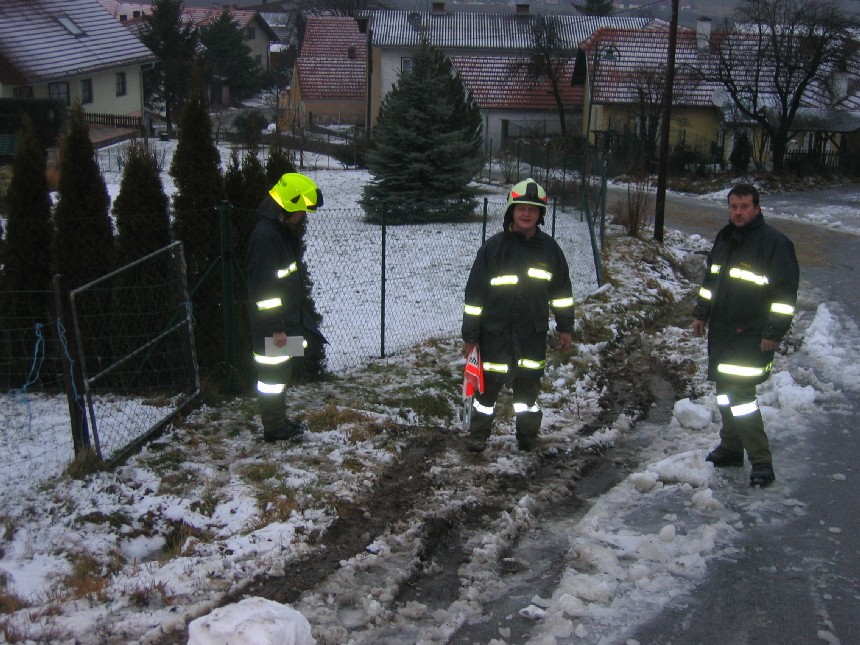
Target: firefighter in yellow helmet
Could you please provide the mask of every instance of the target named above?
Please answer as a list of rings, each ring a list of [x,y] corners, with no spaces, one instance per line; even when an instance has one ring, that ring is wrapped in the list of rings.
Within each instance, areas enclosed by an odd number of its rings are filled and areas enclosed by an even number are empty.
[[[315,319],[303,305],[303,283],[300,260],[302,238],[308,212],[313,212],[323,205],[322,192],[309,177],[296,173],[286,173],[273,186],[258,208],[259,220],[252,232],[249,241],[246,269],[248,300],[253,356],[257,373],[256,387],[264,441],[299,440],[305,429],[304,425],[287,418],[285,393],[295,356],[303,355],[309,337],[315,337],[321,342],[326,342],[316,325]]]
[[[539,229],[546,213],[547,195],[541,186],[530,178],[513,186],[508,197],[502,232],[491,237],[478,251],[466,285],[462,333],[465,357],[477,347],[480,351],[485,391],[474,396],[467,447],[472,452],[483,452],[491,432],[496,400],[504,384],[512,386],[517,442],[521,450],[528,451],[536,448],[542,416],[537,400],[545,364],[550,311],[554,316],[559,337],[558,348],[563,349],[571,344],[574,321],[574,303],[568,265],[564,254],[554,239]]]

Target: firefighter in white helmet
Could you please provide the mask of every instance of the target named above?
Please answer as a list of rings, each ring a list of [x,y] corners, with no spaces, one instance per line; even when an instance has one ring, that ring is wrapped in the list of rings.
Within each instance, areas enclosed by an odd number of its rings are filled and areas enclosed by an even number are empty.
[[[484,378],[484,392],[475,395],[466,447],[473,452],[483,452],[491,432],[496,400],[505,383],[512,387],[518,447],[526,452],[537,446],[542,416],[537,400],[545,365],[550,310],[554,314],[558,336],[558,349],[565,349],[571,344],[574,321],[574,305],[568,263],[556,241],[538,228],[543,224],[547,206],[547,194],[541,186],[529,178],[515,185],[509,193],[502,231],[489,239],[478,252],[466,285],[462,333],[465,357],[477,347],[480,352]]]

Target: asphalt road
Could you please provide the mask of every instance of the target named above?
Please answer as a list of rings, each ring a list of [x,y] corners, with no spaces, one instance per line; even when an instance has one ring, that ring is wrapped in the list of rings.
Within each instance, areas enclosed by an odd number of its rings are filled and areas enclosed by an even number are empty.
[[[860,393],[846,387],[843,400],[818,403],[813,439],[774,456],[778,478],[780,460],[806,460],[809,465],[801,480],[787,482],[792,496],[804,504],[805,512],[786,525],[761,524],[746,529],[736,556],[711,562],[706,579],[691,595],[671,601],[660,615],[628,636],[643,645],[693,644],[724,645],[814,644],[848,645],[860,643],[860,464],[860,441],[855,410],[860,401]],[[790,220],[774,218],[767,220],[794,240],[802,274],[801,292],[814,305],[819,302],[837,303],[835,311],[860,322],[860,294],[857,289],[860,260],[860,237]],[[704,204],[693,198],[670,196],[665,218],[666,227],[711,238],[727,220],[726,210],[718,204]],[[812,204],[827,203],[827,190],[795,196],[774,196],[784,207],[801,209]],[[835,473],[845,474],[844,485],[833,485]],[[767,195],[761,199],[767,216]],[[856,331],[848,342],[857,342]]]

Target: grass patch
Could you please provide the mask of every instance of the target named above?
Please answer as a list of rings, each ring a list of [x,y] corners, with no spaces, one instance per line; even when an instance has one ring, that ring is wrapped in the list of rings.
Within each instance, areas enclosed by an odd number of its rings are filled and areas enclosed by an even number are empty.
[[[293,512],[298,509],[298,504],[295,498],[295,491],[289,488],[282,482],[267,482],[257,487],[256,492],[257,505],[262,513],[255,523],[254,528],[260,528],[272,523],[285,522],[289,519]]]
[[[74,523],[76,526],[87,523],[98,524],[105,524],[116,530],[124,526],[131,526],[133,521],[130,515],[117,511],[108,514],[98,511],[94,511],[75,518]]]
[[[181,496],[199,483],[199,472],[185,467],[179,467],[177,470],[166,472],[162,474],[159,487],[159,494],[175,494]]]
[[[199,500],[195,500],[190,504],[189,508],[193,511],[197,512],[207,517],[211,517],[220,501],[220,497],[219,493],[220,489],[218,484],[212,480],[207,480]]]
[[[175,597],[170,593],[166,581],[149,581],[148,583],[136,585],[125,593],[132,605],[142,608],[157,608],[173,604]]]
[[[192,526],[181,520],[177,521],[169,521],[169,528],[165,535],[165,544],[161,550],[166,559],[171,559],[178,556],[187,554],[190,549],[184,549],[189,540],[191,540],[208,543],[213,540],[213,535],[209,531]]]
[[[248,483],[254,485],[260,484],[277,477],[280,473],[280,466],[276,462],[270,461],[262,461],[243,465],[238,470],[240,476]]]
[[[410,410],[424,422],[437,418],[445,419],[452,415],[452,401],[454,395],[446,392],[432,391],[415,392],[413,388],[402,388],[397,391],[398,396],[388,398],[382,401],[383,405],[397,409]]]
[[[344,425],[361,424],[365,424],[370,421],[370,417],[367,413],[352,409],[331,405],[327,405],[320,410],[311,410],[306,413],[306,421],[311,431],[316,432],[321,432],[334,430]]]
[[[84,479],[87,476],[102,471],[106,469],[105,462],[98,456],[94,450],[88,449],[77,455],[72,463],[66,468],[66,473],[70,478],[78,480]]]
[[[8,591],[4,588],[0,588],[0,614],[11,614],[25,608],[31,606],[27,602],[18,596]]]
[[[108,601],[106,590],[110,583],[113,575],[121,566],[116,557],[113,562],[104,562],[87,551],[68,553],[67,557],[71,564],[71,571],[62,578],[62,584],[74,599],[88,599],[100,602]]]

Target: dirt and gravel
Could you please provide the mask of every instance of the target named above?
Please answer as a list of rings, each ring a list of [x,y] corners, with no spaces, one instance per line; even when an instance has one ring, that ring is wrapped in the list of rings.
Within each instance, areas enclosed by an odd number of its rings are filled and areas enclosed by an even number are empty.
[[[469,576],[470,560],[475,560],[475,537],[502,528],[526,495],[538,501],[530,509],[532,517],[519,535],[511,536],[510,545],[561,517],[573,518],[587,510],[590,501],[623,479],[638,463],[635,447],[619,445],[608,448],[599,442],[584,450],[545,441],[519,473],[494,469],[492,449],[478,456],[464,451],[458,428],[408,427],[398,429],[407,446],[399,451],[399,458],[378,476],[372,489],[364,497],[339,505],[337,518],[324,533],[308,537],[314,547],[306,557],[286,564],[283,576],[254,579],[222,599],[222,606],[252,595],[290,604],[307,615],[314,625],[352,611],[363,594],[381,596],[393,622],[395,610],[420,602],[429,613],[462,603],[462,577]],[[631,329],[606,347],[594,380],[600,393],[598,412],[577,431],[584,438],[621,420],[670,419],[673,402],[692,393],[695,368],[666,363],[650,332],[670,325],[687,326],[690,302],[679,302],[665,306],[645,328]],[[493,572],[479,609],[486,615],[509,614],[510,596],[494,594],[490,587],[533,566],[501,552],[490,562],[477,563],[478,568]],[[362,557],[379,542],[408,544],[406,554],[393,547],[385,565],[378,562],[359,579],[350,580],[354,594],[336,593],[344,587],[336,581],[343,562]],[[357,624],[354,631],[330,627],[317,642],[385,642],[386,630],[397,632],[394,623],[377,617],[373,625]],[[445,637],[446,642],[466,642],[492,636],[485,621],[467,622]],[[544,586],[563,568],[551,562],[564,556],[566,543],[542,551]],[[162,644],[186,642],[186,634],[173,633],[157,641]],[[528,584],[528,594],[540,587],[540,580]],[[522,619],[521,630],[528,629],[528,620]],[[519,622],[515,619],[509,628],[516,631]]]

